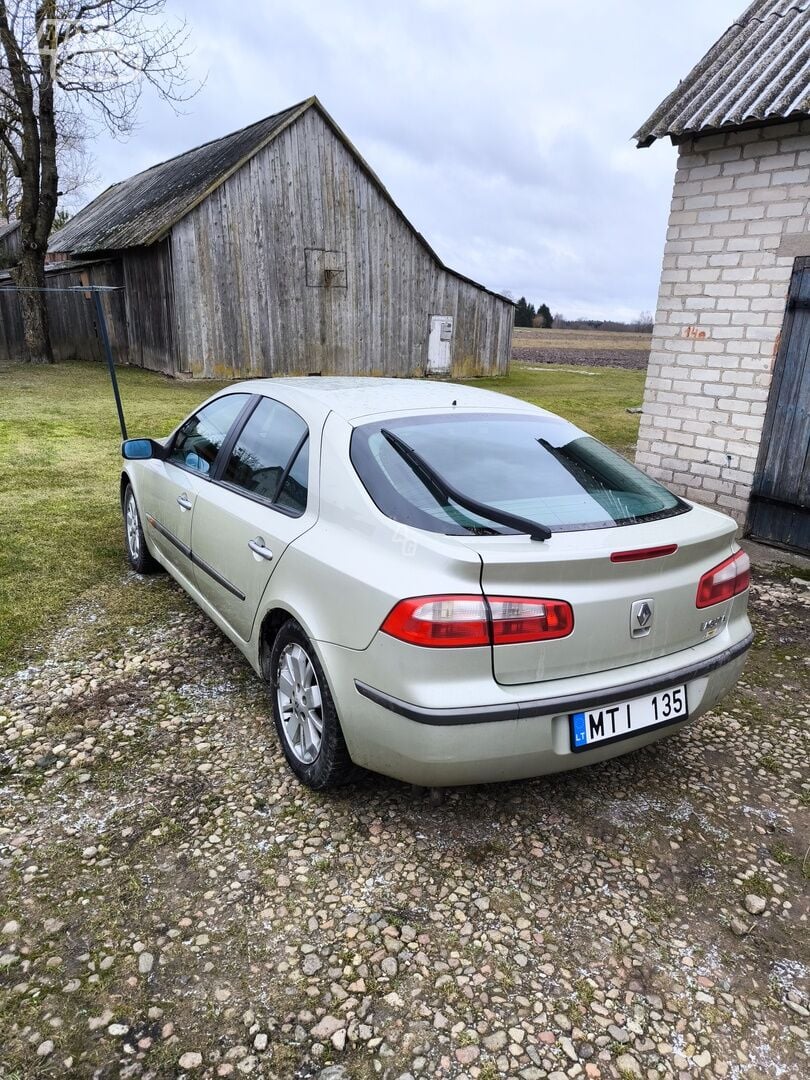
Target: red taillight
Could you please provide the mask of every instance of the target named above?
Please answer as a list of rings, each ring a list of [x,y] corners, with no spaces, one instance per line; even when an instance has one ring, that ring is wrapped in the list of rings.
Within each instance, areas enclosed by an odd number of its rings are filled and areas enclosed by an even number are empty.
[[[564,637],[572,632],[574,623],[572,607],[566,602],[557,600],[488,596],[491,613],[494,644],[504,644],[548,640]]]
[[[403,600],[394,607],[382,625],[382,631],[402,641],[428,647],[464,647],[549,640],[566,636],[572,632],[574,621],[571,606],[563,601],[530,598],[470,595],[424,596]]]
[[[482,595],[457,595],[448,596],[419,597],[401,601],[391,611],[382,625],[381,630],[397,639],[418,645],[433,647],[487,646],[490,642],[487,612]]]
[[[610,555],[610,560],[615,563],[621,563],[644,560],[667,556],[672,554],[678,550],[678,544],[672,544],[656,547],[641,549],[615,552]]]
[[[750,559],[744,551],[740,550],[701,577],[697,591],[696,605],[699,609],[720,603],[746,590],[750,584]]]

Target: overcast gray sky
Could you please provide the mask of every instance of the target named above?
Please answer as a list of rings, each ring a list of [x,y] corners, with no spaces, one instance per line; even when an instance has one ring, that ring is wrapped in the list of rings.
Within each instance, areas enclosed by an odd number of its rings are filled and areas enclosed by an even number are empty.
[[[637,151],[630,135],[744,8],[745,0],[525,0],[319,0],[222,4],[220,0],[169,0],[169,11],[186,18],[193,29],[192,77],[208,76],[202,91],[176,116],[169,107],[144,94],[138,129],[123,145],[104,138],[94,142],[99,180],[91,194],[160,160],[255,121],[315,93],[373,167],[405,213],[451,267],[489,286],[572,315],[629,316],[654,307],[676,154],[669,141]]]

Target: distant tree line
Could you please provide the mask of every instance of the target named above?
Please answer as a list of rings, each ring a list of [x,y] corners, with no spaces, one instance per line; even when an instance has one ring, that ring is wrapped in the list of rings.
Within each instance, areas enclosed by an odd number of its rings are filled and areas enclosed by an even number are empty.
[[[516,302],[514,323],[515,327],[550,329],[595,330],[613,332],[652,333],[654,325],[653,313],[642,311],[635,320],[627,321],[581,318],[570,319],[558,312],[552,314],[547,304],[543,303],[537,306],[527,301],[524,295]]]
[[[585,330],[596,330],[614,332],[652,333],[654,325],[654,318],[652,313],[644,311],[635,320],[626,322],[614,320],[592,319],[569,319],[560,313],[555,313],[553,317],[553,326],[558,329]]]
[[[516,303],[514,326],[521,327],[551,328],[554,324],[554,318],[545,302],[536,307],[527,301],[525,297],[521,297]]]

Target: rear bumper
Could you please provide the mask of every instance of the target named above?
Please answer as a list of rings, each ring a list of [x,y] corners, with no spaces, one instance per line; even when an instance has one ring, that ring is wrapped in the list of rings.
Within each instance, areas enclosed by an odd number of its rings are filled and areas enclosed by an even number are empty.
[[[395,713],[417,723],[432,726],[466,725],[553,715],[562,713],[566,715],[607,705],[616,700],[617,687],[577,694],[480,707],[435,709],[413,705],[374,688],[356,679],[355,688],[359,694]],[[663,675],[648,676],[621,684],[621,693],[624,698],[631,698],[653,693],[671,686],[695,681],[729,665],[746,654],[753,641],[752,633],[741,641],[713,656],[670,671]]]
[[[564,683],[586,682],[579,692],[551,693],[545,698],[503,700],[482,706],[462,707],[451,705],[436,708],[407,701],[379,689],[358,676],[344,650],[321,644],[352,759],[369,769],[423,786],[450,786],[526,778],[571,769],[612,758],[647,745],[677,731],[713,706],[736,682],[753,639],[746,621],[746,635],[708,656],[704,649],[688,650],[694,657],[686,664],[684,655],[669,658],[669,664],[636,665],[609,673],[616,681],[600,686],[593,676]],[[571,752],[568,714],[648,694],[682,683],[687,685],[690,719],[581,752]],[[558,680],[553,689],[562,689]]]

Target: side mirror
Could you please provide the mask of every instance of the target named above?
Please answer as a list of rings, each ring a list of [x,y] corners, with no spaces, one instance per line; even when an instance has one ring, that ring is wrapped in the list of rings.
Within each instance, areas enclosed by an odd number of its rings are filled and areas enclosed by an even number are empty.
[[[151,439],[144,438],[140,439],[129,439],[123,442],[121,448],[122,457],[129,460],[147,460],[153,458],[163,459],[164,454],[164,448],[158,443]]]

